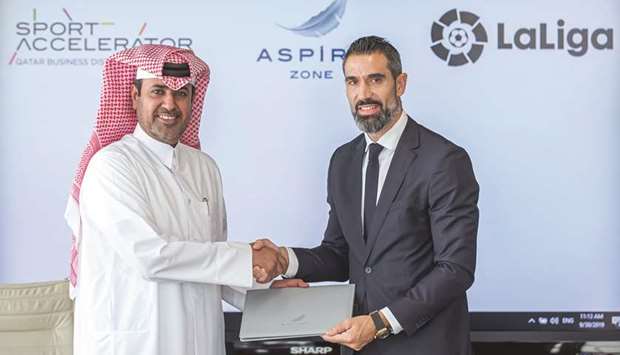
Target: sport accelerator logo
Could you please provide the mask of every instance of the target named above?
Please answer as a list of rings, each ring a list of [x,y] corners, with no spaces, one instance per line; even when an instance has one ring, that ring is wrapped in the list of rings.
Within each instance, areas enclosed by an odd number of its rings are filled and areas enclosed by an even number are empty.
[[[614,46],[613,33],[613,28],[597,28],[592,31],[586,27],[565,29],[566,23],[562,18],[555,23],[556,28],[555,35],[547,29],[554,25],[542,22],[537,27],[523,27],[517,28],[512,36],[507,31],[506,24],[501,22],[497,23],[497,50],[548,50],[565,51],[573,57],[580,57],[586,55],[590,47],[599,50],[613,50]],[[448,66],[459,66],[470,63],[475,63],[481,56],[484,44],[488,41],[486,30],[482,25],[478,16],[470,12],[453,9],[444,14],[438,21],[434,22],[431,28],[431,50],[441,59],[447,62]]]
[[[333,63],[342,61],[347,50],[340,48],[334,48],[321,44],[310,47],[284,47],[272,49],[266,48],[261,49],[257,57],[256,62],[261,63],[272,63],[276,62],[297,64],[296,68],[288,69],[288,75],[289,79],[301,80],[311,80],[334,79],[334,74],[333,69],[324,69],[323,63]],[[342,21],[345,12],[347,0],[334,0],[323,10],[298,26],[290,27],[279,24],[275,25],[294,34],[305,37],[318,38],[323,37],[337,28]],[[317,64],[321,64],[320,68]]]
[[[140,23],[136,28],[137,36],[116,36],[112,34],[116,25],[113,21],[80,21],[74,18],[66,8],[62,8],[58,15],[62,14],[60,19],[49,21],[38,20],[37,8],[32,11],[32,21],[20,21],[15,24],[17,38],[14,52],[8,62],[9,65],[72,65],[76,66],[93,65],[102,65],[105,59],[110,53],[144,44],[161,44],[187,48],[191,48],[193,40],[188,37],[162,37],[147,35],[147,22]]]

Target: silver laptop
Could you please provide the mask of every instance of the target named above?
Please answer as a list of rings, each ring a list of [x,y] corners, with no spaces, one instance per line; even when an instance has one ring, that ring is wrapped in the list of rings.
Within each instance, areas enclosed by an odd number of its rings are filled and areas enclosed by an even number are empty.
[[[340,322],[351,317],[354,299],[355,285],[351,284],[340,285],[318,286],[306,288],[293,288],[249,290],[246,295],[244,310],[242,317],[240,336],[240,341],[252,341],[308,337],[319,336]]]

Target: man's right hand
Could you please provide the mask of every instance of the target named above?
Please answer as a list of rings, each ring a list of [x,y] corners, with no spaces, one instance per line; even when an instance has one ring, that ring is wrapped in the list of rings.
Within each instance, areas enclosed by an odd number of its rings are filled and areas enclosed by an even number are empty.
[[[288,265],[288,250],[284,247],[279,247],[268,239],[260,239],[253,243],[252,242],[253,262],[253,273],[257,282],[262,283],[266,283],[272,280],[276,277],[286,272]]]

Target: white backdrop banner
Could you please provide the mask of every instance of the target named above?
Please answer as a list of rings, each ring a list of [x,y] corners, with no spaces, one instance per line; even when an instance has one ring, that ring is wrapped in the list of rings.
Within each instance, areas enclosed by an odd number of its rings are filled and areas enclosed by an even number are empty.
[[[207,94],[201,134],[204,150],[216,158],[222,172],[229,219],[230,240],[250,241],[267,235],[279,244],[310,247],[319,243],[327,220],[326,173],[332,151],[358,134],[347,103],[341,69],[343,53],[353,39],[370,34],[386,37],[399,49],[410,80],[403,101],[406,110],[419,122],[452,140],[469,151],[481,187],[478,259],[475,285],[469,292],[471,311],[620,310],[620,139],[620,54],[616,37],[620,28],[620,2],[615,0],[580,1],[576,0],[437,1],[427,2],[345,0],[183,1],[87,1],[0,0],[0,114],[0,197],[0,283],[59,279],[67,276],[70,233],[63,220],[64,208],[77,162],[92,130],[98,105],[103,60],[113,52],[144,43],[159,43],[191,48],[212,67],[212,83]]]

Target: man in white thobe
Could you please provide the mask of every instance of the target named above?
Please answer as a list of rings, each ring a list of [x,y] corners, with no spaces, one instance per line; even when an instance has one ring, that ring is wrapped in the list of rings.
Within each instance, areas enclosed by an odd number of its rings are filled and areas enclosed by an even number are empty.
[[[243,295],[231,287],[252,287],[254,269],[274,275],[283,271],[276,252],[267,248],[254,252],[247,243],[227,242],[225,210],[220,173],[213,159],[199,150],[198,127],[204,96],[209,79],[209,67],[190,51],[164,46],[147,45],[117,53],[107,60],[104,72],[104,85],[95,133],[82,158],[66,214],[75,236],[71,282],[74,289],[75,307],[74,355],[156,355],[181,354],[212,355],[225,354],[222,299],[240,308]]]

